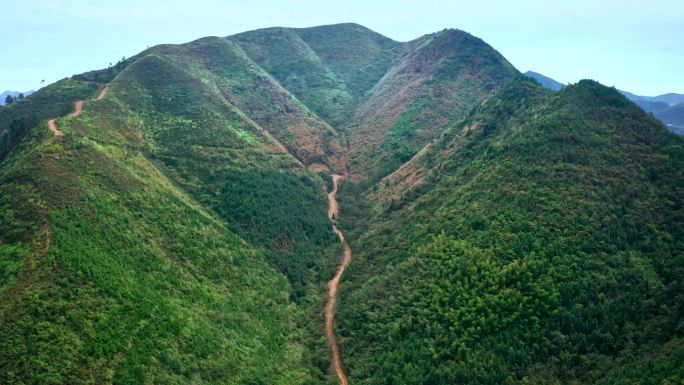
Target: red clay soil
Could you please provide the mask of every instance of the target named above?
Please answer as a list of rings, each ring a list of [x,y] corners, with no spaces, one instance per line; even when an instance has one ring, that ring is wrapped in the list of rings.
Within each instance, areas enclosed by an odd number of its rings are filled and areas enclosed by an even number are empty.
[[[336,226],[335,221],[338,217],[339,213],[338,203],[336,199],[336,195],[339,181],[342,177],[339,175],[332,175],[333,181],[333,189],[328,195],[328,215],[332,224],[333,232],[339,237],[344,249],[343,258],[334,277],[327,285],[328,291],[327,303],[325,309],[325,325],[326,335],[331,349],[332,363],[333,369],[339,381],[340,385],[348,385],[348,381],[343,366],[340,352],[340,348],[334,333],[334,325],[335,308],[340,279],[346,268],[350,264],[352,256],[351,249],[345,239],[343,232]]]
[[[53,119],[48,120],[48,127],[49,129],[55,136],[60,137],[64,135],[64,133],[60,130],[57,128],[54,117]]]

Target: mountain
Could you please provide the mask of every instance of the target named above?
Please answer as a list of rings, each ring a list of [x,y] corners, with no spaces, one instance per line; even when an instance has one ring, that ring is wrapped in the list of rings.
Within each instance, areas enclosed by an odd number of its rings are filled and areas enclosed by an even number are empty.
[[[675,125],[684,125],[684,103],[680,103],[675,105],[656,114],[657,117],[667,123]]]
[[[672,93],[665,94],[653,97],[641,96],[625,91],[618,91],[646,111],[652,113],[673,131],[679,134],[684,133],[682,118],[682,105],[684,102],[684,95]],[[527,71],[525,75],[534,79],[545,88],[554,91],[558,91],[566,86],[550,78],[532,71]]]
[[[638,96],[624,91],[619,91],[646,111],[651,113],[671,129],[672,131],[681,135],[684,134],[684,101],[684,95],[671,93],[653,97]]]
[[[667,125],[671,129],[681,135],[684,134],[684,103],[679,103],[679,104],[672,106],[656,112],[654,114],[657,118]]]
[[[261,384],[331,384],[338,380],[366,384],[679,383],[684,362],[682,326],[683,216],[681,201],[683,140],[616,91],[588,80],[552,93],[521,74],[494,48],[464,31],[449,29],[399,43],[355,23],[305,28],[267,28],[225,37],[206,37],[187,43],[154,46],[109,68],[81,73],[44,87],[26,100],[0,110],[0,384],[138,384],[142,383]]]
[[[487,384],[548,383],[664,383],[679,379],[684,347],[678,328],[682,301],[682,230],[682,141],[616,91],[587,80],[554,93],[521,76],[472,111],[410,161],[360,194],[349,187],[341,202],[343,227],[350,229],[351,248],[356,251],[342,295],[340,310],[340,334],[351,383],[446,383]]]
[[[524,75],[534,79],[540,84],[544,87],[550,90],[554,91],[558,91],[565,87],[565,85],[551,78],[545,76],[536,72],[530,71],[526,71]]]
[[[468,110],[484,100],[518,73],[510,63],[495,50],[480,39],[458,30],[445,30],[407,43],[407,50],[374,87],[349,121],[343,126],[349,137],[349,172],[356,177],[369,176],[374,179],[384,176],[415,155],[422,147],[442,133],[452,121],[462,118]]]
[[[672,106],[684,102],[684,95],[682,94],[670,93],[652,97],[646,96],[641,96],[630,93],[625,91],[620,91],[632,101],[638,101],[656,103],[663,103],[669,106]]]
[[[24,92],[15,91],[11,91],[7,90],[9,91],[5,91],[0,94],[0,106],[5,105],[5,101],[7,97],[7,96],[11,96],[15,98],[16,98],[21,94],[25,95],[24,96],[24,97],[28,96],[35,92],[35,91],[32,90]]]
[[[671,93],[650,97],[652,96],[640,96],[620,89],[619,92],[626,96],[630,100],[636,103],[649,112],[653,112],[664,109],[668,107],[683,103],[684,103],[684,94]],[[565,87],[563,84],[553,79],[541,74],[531,71],[526,71],[524,75],[534,79],[546,88],[553,91],[557,91]]]

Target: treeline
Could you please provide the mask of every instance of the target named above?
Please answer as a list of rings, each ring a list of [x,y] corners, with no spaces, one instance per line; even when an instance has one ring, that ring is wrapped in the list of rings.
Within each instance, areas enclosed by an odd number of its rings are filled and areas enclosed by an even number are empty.
[[[133,58],[127,59],[123,56],[122,59],[118,61],[114,64],[110,63],[108,67],[104,69],[98,70],[89,71],[84,73],[73,76],[74,81],[75,80],[88,82],[92,82],[100,84],[108,84],[131,63]]]

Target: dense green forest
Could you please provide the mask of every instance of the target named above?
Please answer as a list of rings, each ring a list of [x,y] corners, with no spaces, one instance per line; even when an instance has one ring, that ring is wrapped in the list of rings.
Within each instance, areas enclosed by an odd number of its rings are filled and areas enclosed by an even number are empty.
[[[301,29],[269,28],[226,37],[207,37],[186,44],[154,46],[107,69],[86,72],[48,86],[19,102],[0,110],[0,384],[335,384],[324,329],[325,290],[341,259],[342,248],[326,214],[333,173],[345,175],[337,195],[342,208],[338,224],[352,247],[354,259],[342,279],[335,326],[350,384],[681,384],[684,378],[684,214],[682,205],[684,141],[616,91],[588,80],[553,93],[521,75],[501,54],[478,38],[458,30],[445,30],[407,42],[396,42],[354,23]],[[53,117],[64,136],[53,136],[46,124]],[[78,100],[84,100],[83,113],[67,117]],[[106,86],[104,98],[94,98]]]
[[[683,315],[684,237],[682,203],[684,142],[616,91],[587,80],[553,95],[531,80],[518,79],[452,127],[426,155],[413,162],[414,172],[426,175],[423,182],[388,197],[390,177],[364,195],[367,201],[359,203],[357,191],[348,186],[342,205],[343,227],[350,229],[356,254],[343,289],[339,317],[346,362],[353,383],[386,384],[619,383],[679,383],[684,373]]]
[[[67,134],[55,144],[46,129],[33,135],[2,163],[1,200],[3,207],[1,252],[3,256],[0,365],[0,382],[5,383],[185,383],[197,380],[214,382],[230,379],[231,383],[274,380],[285,383],[300,383],[308,376],[300,362],[303,349],[295,340],[287,280],[259,258],[257,252],[203,209],[190,197],[176,188],[128,139],[105,140],[121,133],[100,123],[95,138],[87,134],[99,114],[116,105],[113,100],[86,106],[89,111],[63,127]]]

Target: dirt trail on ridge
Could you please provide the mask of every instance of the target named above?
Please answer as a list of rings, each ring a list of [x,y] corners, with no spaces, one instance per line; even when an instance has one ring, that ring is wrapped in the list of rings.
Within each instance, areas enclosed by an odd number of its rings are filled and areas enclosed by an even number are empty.
[[[337,226],[335,222],[339,216],[339,207],[336,196],[339,181],[342,177],[339,175],[332,175],[333,181],[333,187],[332,191],[328,193],[328,216],[332,224],[333,232],[339,237],[344,249],[342,261],[338,267],[335,275],[331,281],[327,284],[328,294],[325,309],[325,329],[327,338],[331,349],[332,363],[333,369],[339,381],[340,385],[348,385],[348,381],[343,366],[340,352],[340,348],[334,333],[334,325],[335,308],[340,279],[346,268],[350,264],[352,256],[352,251],[345,239],[343,232]]]
[[[60,137],[65,134],[60,130],[58,128],[56,124],[56,118],[48,119],[48,128],[55,136]],[[74,111],[67,115],[69,117],[76,117],[80,115],[83,110],[84,103],[83,99],[75,102],[75,106]],[[96,98],[96,100],[101,100],[105,95],[109,88],[110,87],[106,86],[100,92]]]
[[[96,100],[102,100],[108,91],[109,90],[109,86],[105,86],[101,91],[99,95],[97,96]]]

